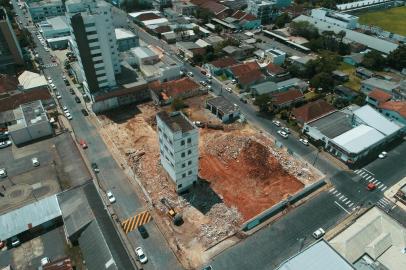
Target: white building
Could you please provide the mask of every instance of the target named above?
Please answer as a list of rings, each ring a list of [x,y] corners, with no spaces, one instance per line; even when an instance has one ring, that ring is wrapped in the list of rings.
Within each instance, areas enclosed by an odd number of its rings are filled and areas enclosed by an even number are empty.
[[[131,31],[127,29],[123,28],[116,28],[115,31],[116,38],[118,46],[118,49],[120,52],[129,50],[130,49],[139,46],[139,41],[137,36]]]
[[[39,22],[49,17],[59,16],[64,14],[65,12],[65,7],[62,0],[43,0],[39,1],[26,1],[25,3],[30,14],[33,22]]]
[[[147,47],[141,46],[143,47],[139,47],[133,48],[130,50],[132,54],[133,54],[135,58],[135,62],[138,66],[145,65],[152,65],[158,62],[159,62],[159,55],[149,48]]]
[[[157,114],[157,125],[159,138],[160,152],[160,162],[175,183],[177,192],[181,192],[186,190],[191,186],[196,183],[198,172],[198,158],[199,154],[198,149],[198,129],[192,122],[188,120],[184,114],[180,112],[175,112],[169,113],[162,111]]]
[[[269,23],[272,19],[274,17],[277,15],[276,7],[276,3],[275,1],[263,0],[248,0],[247,2],[248,6],[247,11],[251,14],[255,16],[262,21],[260,22],[262,23]]]
[[[359,18],[350,14],[343,13],[336,11],[324,8],[316,8],[318,9],[313,9],[311,12],[311,17],[315,18],[322,21],[338,26],[348,29],[353,29],[357,28],[358,24],[358,20]]]
[[[85,79],[83,83],[86,93],[94,100],[93,96],[98,92],[109,89],[116,86],[115,74],[120,73],[121,69],[118,55],[118,51],[116,37],[111,15],[111,5],[103,1],[95,1],[87,0],[83,1],[75,0],[68,0],[66,4],[68,21],[70,22],[70,27],[73,38],[72,41],[72,49],[77,58]]]
[[[70,36],[70,29],[67,20],[65,16],[56,16],[58,17],[47,18],[46,20],[42,21],[38,24],[39,26],[40,31],[45,39],[55,38],[62,37]]]

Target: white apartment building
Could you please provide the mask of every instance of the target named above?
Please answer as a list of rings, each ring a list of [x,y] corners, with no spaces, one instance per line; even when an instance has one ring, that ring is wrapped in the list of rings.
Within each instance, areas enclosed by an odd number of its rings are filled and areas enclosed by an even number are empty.
[[[111,5],[103,1],[79,0],[70,0],[66,2],[68,22],[70,23],[70,29],[73,37],[71,46],[74,53],[77,56],[84,80],[83,84],[86,92],[92,99],[97,92],[109,89],[116,86],[115,74],[120,73],[121,69],[118,54],[118,49],[116,40],[115,31],[112,21],[111,10]]]
[[[259,19],[260,19],[262,24],[269,23],[272,19],[273,17],[277,15],[276,5],[276,1],[262,0],[248,0],[247,3],[248,7],[247,9],[249,13],[255,16]]]
[[[159,139],[160,151],[160,161],[162,165],[174,182],[176,186],[176,191],[179,193],[186,190],[191,186],[196,183],[198,174],[198,158],[199,154],[198,149],[198,128],[181,112],[176,112],[168,113],[165,111],[161,111],[156,115]]]
[[[348,29],[356,29],[358,25],[358,20],[359,18],[350,14],[343,13],[336,11],[324,8],[316,8],[318,9],[313,9],[311,12],[311,17],[312,17],[330,24]]]
[[[25,1],[25,6],[26,4],[27,9],[31,16],[33,22],[39,22],[44,20],[47,18],[51,17],[60,16],[64,14],[65,12],[65,7],[62,0],[43,0],[39,1]]]

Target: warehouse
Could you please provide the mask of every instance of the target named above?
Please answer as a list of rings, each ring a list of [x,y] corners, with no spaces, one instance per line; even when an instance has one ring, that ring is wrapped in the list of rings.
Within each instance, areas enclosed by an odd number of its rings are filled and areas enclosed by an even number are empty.
[[[231,103],[223,97],[217,97],[206,101],[206,107],[214,114],[224,123],[225,122],[230,122],[238,118],[240,113],[237,105]]]

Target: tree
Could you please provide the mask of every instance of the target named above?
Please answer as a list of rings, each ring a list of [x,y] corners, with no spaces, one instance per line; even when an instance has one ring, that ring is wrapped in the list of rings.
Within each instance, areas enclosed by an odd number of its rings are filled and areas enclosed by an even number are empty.
[[[330,89],[334,86],[334,80],[332,77],[330,73],[325,72],[321,72],[317,74],[312,78],[311,77],[310,84],[311,86],[317,89],[321,89],[324,93],[325,92]]]
[[[385,67],[386,63],[386,59],[380,53],[376,51],[371,51],[364,55],[364,57],[362,63],[365,67],[375,70],[381,70]]]
[[[388,65],[393,68],[399,70],[403,70],[401,69],[406,68],[406,45],[400,45],[397,49],[389,53],[388,57],[387,58]]]
[[[263,112],[268,112],[270,111],[272,98],[268,95],[267,94],[264,94],[260,95],[255,98],[254,105],[258,106],[260,111]]]
[[[290,22],[291,20],[288,14],[286,13],[282,13],[282,14],[278,16],[275,20],[274,24],[279,28],[280,28],[284,27],[286,23]]]
[[[178,111],[186,107],[186,105],[182,99],[180,98],[176,98],[172,101],[171,108],[174,111]]]
[[[290,24],[290,28],[293,35],[301,36],[307,38],[305,39],[311,40],[319,37],[319,33],[317,28],[308,22],[306,21],[300,21],[296,22],[291,22]]]
[[[308,78],[313,78],[316,74],[324,72],[326,73],[330,73],[336,69],[338,65],[340,60],[337,54],[326,51],[324,51],[320,53],[320,57],[314,60],[310,60],[310,61],[306,63],[305,67],[304,76]]]

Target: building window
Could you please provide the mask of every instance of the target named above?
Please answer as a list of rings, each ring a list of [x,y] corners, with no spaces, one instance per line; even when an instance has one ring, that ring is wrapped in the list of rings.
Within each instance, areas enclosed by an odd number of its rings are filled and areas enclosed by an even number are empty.
[[[88,35],[98,34],[97,33],[97,31],[90,31],[85,33]]]
[[[88,23],[83,25],[86,27],[87,28],[88,27],[92,27],[96,25],[93,23]]]
[[[179,183],[178,188],[182,188],[182,184],[180,184]]]
[[[188,138],[187,141],[187,143],[191,143],[191,138]]]
[[[181,157],[185,157],[185,152],[182,152],[181,155]]]
[[[185,168],[186,166],[186,164],[184,162],[182,165],[182,168]]]
[[[181,140],[181,144],[182,146],[185,145],[185,141],[183,140]]]
[[[104,70],[104,67],[97,67],[99,68],[95,68],[95,72],[96,71]]]
[[[188,155],[189,155],[193,152],[191,150],[188,150]]]
[[[107,83],[108,82],[107,79],[104,79],[104,80],[97,82],[100,84]]]
[[[186,173],[183,173],[182,176],[182,178],[185,178],[186,177]]]
[[[192,171],[188,171],[188,175],[191,175],[192,173]]]
[[[89,47],[89,48],[91,51],[95,50],[100,49],[100,46],[91,46],[93,47]]]
[[[98,57],[102,55],[101,53],[95,53],[97,54],[92,54],[93,57]]]
[[[192,163],[193,162],[189,160],[188,163],[188,165],[191,165]]]
[[[88,41],[89,43],[98,42],[98,38],[93,38],[95,39],[88,39]]]
[[[106,73],[102,73],[95,76],[98,78],[102,77],[106,75]]]

